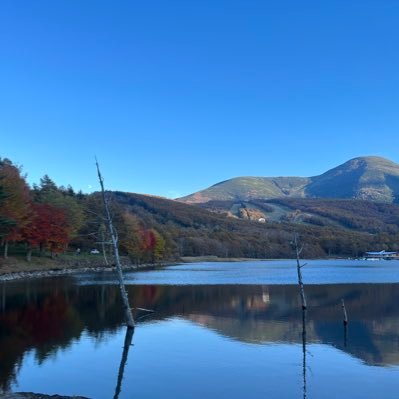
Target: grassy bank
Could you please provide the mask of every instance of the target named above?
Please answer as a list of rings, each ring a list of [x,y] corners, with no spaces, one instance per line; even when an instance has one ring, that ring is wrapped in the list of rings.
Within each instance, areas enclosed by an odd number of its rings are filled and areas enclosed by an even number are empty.
[[[6,259],[0,259],[0,280],[11,280],[24,278],[43,277],[58,275],[64,275],[83,272],[94,272],[111,271],[115,269],[114,265],[110,262],[106,265],[102,256],[98,255],[73,255],[63,254],[55,258],[47,257],[33,257],[29,263],[24,256],[11,256]],[[126,270],[144,270],[157,268],[176,263],[171,261],[167,263],[151,264],[144,264],[136,265],[132,263],[128,257],[122,256],[121,259],[122,267]]]
[[[97,256],[87,256],[61,255],[53,259],[50,257],[32,257],[32,259],[29,263],[24,256],[20,256],[14,255],[0,261],[0,275],[11,273],[43,271],[55,270],[72,269],[91,268],[104,266],[104,258]],[[128,259],[123,259],[123,265],[127,264]]]

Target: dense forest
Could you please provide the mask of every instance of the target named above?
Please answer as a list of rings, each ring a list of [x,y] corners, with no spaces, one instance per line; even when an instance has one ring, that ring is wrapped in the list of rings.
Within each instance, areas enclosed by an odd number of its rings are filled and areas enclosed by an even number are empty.
[[[263,224],[255,220],[234,218],[199,207],[157,197],[121,192],[107,192],[119,238],[120,250],[135,263],[153,263],[166,260],[178,259],[184,256],[200,256],[211,255],[223,257],[273,258],[292,257],[291,241],[294,232],[299,233],[305,245],[304,257],[345,256],[358,257],[368,250],[399,249],[399,214],[397,205],[383,205],[359,201],[353,202],[353,210],[346,203],[335,200],[330,202],[314,200],[301,201],[293,199],[284,199],[284,205],[297,212],[312,212],[312,220],[302,220],[300,224],[287,218],[277,222],[270,220]],[[34,256],[56,256],[62,253],[86,253],[95,248],[106,255],[110,250],[109,239],[104,222],[101,199],[98,193],[88,194],[77,192],[71,187],[60,187],[46,174],[37,185],[29,186],[21,168],[7,159],[0,159],[0,232],[2,257],[7,258],[17,248],[23,251],[28,261]],[[336,225],[322,222],[327,214],[338,221]],[[271,205],[263,201],[258,204],[267,213]]]
[[[280,204],[288,207],[292,210],[304,214],[303,221],[312,224],[325,225],[332,221],[345,228],[372,233],[372,234],[384,232],[390,234],[399,234],[399,205],[387,203],[357,200],[337,199],[289,199],[277,199],[269,201],[269,204]],[[286,219],[289,220],[289,215]]]

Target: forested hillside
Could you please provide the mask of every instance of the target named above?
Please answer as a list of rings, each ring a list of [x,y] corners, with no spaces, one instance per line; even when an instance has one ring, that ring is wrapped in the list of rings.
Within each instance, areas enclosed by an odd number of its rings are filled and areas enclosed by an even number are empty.
[[[399,234],[399,205],[386,203],[358,200],[328,199],[285,198],[269,200],[257,199],[239,202],[229,201],[212,201],[198,205],[205,209],[232,217],[257,221],[262,218],[269,222],[283,222],[321,226],[327,226],[365,232],[374,234],[378,233]]]
[[[269,258],[292,257],[292,250],[290,244],[294,231],[298,232],[306,244],[305,249],[305,256],[318,257],[329,255],[352,256],[358,256],[371,248],[383,249],[392,248],[398,248],[399,233],[389,233],[384,232],[371,234],[367,232],[354,231],[331,225],[323,226],[302,223],[284,222],[273,222],[261,223],[257,221],[232,218],[222,214],[213,213],[199,207],[192,206],[161,198],[119,192],[114,194],[114,202],[134,216],[145,226],[151,226],[161,233],[172,252],[180,256],[214,255],[226,257],[244,257]]]

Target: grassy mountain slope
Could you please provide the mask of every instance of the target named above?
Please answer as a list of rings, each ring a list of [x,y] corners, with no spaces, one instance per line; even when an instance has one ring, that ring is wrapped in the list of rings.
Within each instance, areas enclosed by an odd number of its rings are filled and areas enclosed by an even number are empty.
[[[353,198],[377,201],[392,202],[396,201],[399,196],[399,165],[389,160],[379,157],[364,157],[353,159],[319,176],[313,177],[305,190],[306,196],[324,198]]]
[[[308,178],[298,177],[239,177],[224,181],[201,191],[179,199],[180,201],[188,203],[203,203],[214,200],[235,201],[244,201],[257,198],[262,199],[285,198],[289,197],[296,198],[308,197],[313,198],[343,198],[362,199],[387,202],[399,202],[399,165],[389,160],[379,157],[371,156],[355,158],[318,176]]]
[[[253,198],[276,198],[288,196],[299,197],[303,197],[305,187],[309,182],[309,178],[293,177],[278,177],[274,178],[262,177],[237,177],[214,185],[209,188],[180,199],[182,202],[193,203],[201,203],[213,200],[241,200]]]

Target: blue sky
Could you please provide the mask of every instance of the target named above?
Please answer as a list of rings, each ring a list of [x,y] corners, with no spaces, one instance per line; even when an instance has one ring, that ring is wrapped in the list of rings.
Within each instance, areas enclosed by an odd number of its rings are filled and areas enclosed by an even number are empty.
[[[399,2],[386,0],[284,1],[185,0],[175,1],[3,0],[0,5],[0,154],[22,164],[30,182],[36,182],[47,172],[57,183],[88,191],[97,188],[94,155],[99,159],[108,188],[173,197],[190,193],[234,176],[316,175],[353,157],[364,155],[381,155],[399,163]]]

